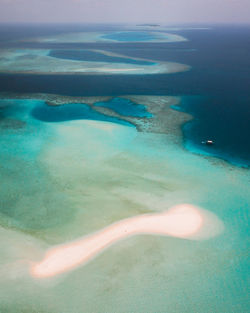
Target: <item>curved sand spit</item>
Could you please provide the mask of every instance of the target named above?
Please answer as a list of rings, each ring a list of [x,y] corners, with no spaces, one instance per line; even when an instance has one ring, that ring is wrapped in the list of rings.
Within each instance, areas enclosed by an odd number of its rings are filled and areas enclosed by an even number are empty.
[[[49,250],[42,261],[32,265],[30,272],[33,277],[42,278],[51,277],[73,269],[85,263],[109,246],[114,243],[129,236],[148,233],[183,238],[197,239],[202,232],[204,238],[204,230],[209,219],[209,223],[215,225],[221,224],[213,214],[188,204],[183,204],[174,207],[167,211],[162,213],[141,215],[123,220],[109,226],[108,227],[93,234],[79,239],[70,243],[58,246]],[[209,234],[205,234],[205,238],[215,234],[210,225],[208,230]],[[215,232],[218,233],[218,226]]]

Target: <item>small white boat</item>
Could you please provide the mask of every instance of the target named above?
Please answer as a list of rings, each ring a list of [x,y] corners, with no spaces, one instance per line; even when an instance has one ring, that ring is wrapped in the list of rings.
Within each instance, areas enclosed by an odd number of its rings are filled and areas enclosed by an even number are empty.
[[[212,140],[205,140],[207,141],[202,141],[202,144],[209,145],[214,145],[214,141]]]

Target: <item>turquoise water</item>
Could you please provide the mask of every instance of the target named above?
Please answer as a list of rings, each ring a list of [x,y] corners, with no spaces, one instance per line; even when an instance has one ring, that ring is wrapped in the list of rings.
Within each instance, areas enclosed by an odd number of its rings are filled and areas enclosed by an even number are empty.
[[[32,161],[36,159],[37,155],[40,151],[41,146],[48,135],[46,129],[42,128],[40,124],[36,121],[29,117],[29,113],[30,109],[34,107],[43,103],[43,101],[35,100],[6,100],[0,100],[0,110],[1,114],[0,121],[0,128],[1,134],[0,138],[1,142],[1,156],[6,158],[10,160],[13,158],[17,158],[28,161]],[[1,127],[7,119],[9,121],[8,128]],[[15,126],[17,122],[22,122],[22,127],[16,128]]]
[[[70,104],[66,104],[58,106],[50,106],[43,103],[34,107],[31,112],[32,116],[37,119],[44,122],[60,122],[74,120],[96,120],[116,123],[128,126],[133,126],[132,124],[124,120],[114,117],[105,115],[93,110],[86,104],[80,104],[74,103]]]
[[[141,104],[137,104],[127,99],[123,98],[115,97],[117,98],[113,98],[109,101],[105,102],[98,102],[94,103],[95,106],[99,106],[104,107],[111,109],[120,114],[126,116],[141,117],[145,117],[149,118],[154,116],[153,115],[147,111],[145,106]]]
[[[51,50],[49,54],[49,56],[62,59],[66,59],[83,61],[98,62],[122,63],[130,64],[145,65],[152,65],[156,64],[156,63],[148,61],[144,61],[132,59],[133,58],[120,57],[105,55],[105,54],[94,51],[84,50]]]
[[[133,138],[135,127],[131,124],[123,120],[101,114],[93,110],[87,104],[67,104],[63,106],[52,107],[47,105],[44,101],[28,99],[23,100],[9,99],[0,100],[0,164],[4,165],[1,169],[1,178],[5,183],[1,185],[0,196],[0,217],[3,216],[3,221],[7,218],[8,226],[31,232],[58,226],[69,222],[74,216],[75,209],[70,202],[70,197],[63,192],[70,186],[67,180],[60,189],[55,188],[53,179],[48,171],[48,166],[41,162],[41,155],[51,149],[58,149],[64,144],[62,136],[57,134],[65,129],[68,131],[63,135],[65,139],[69,135],[69,142],[76,142],[76,149],[78,144],[84,156],[92,160],[99,158],[98,153],[105,157],[108,150],[108,155],[112,155],[117,149],[121,149],[127,142],[126,132],[130,133],[129,138]],[[105,128],[114,127],[122,140],[116,140],[109,132],[105,133]],[[99,148],[91,147],[91,142],[97,138],[100,139]],[[97,126],[85,125],[84,121],[88,121],[100,123],[100,130]],[[70,134],[70,129],[77,129],[78,141],[75,133]],[[22,127],[16,128],[17,121],[22,121]],[[7,128],[2,126],[6,120],[10,121]],[[71,156],[68,160],[73,160],[75,156]],[[77,124],[70,124],[74,119]],[[73,145],[71,152],[75,149]]]
[[[135,31],[131,32],[118,32],[105,35],[101,36],[103,37],[101,38],[114,40],[118,41],[125,42],[132,41],[130,42],[144,41],[148,41],[156,39],[156,36],[154,36],[147,32],[138,32]]]
[[[194,138],[198,143],[204,137],[216,136],[218,144],[213,153],[223,159],[226,151],[230,161],[241,155],[249,160],[247,141],[249,126],[246,113],[249,106],[247,90],[242,79],[247,72],[243,59],[226,47],[235,46],[236,51],[245,51],[246,45],[236,46],[234,31],[223,32],[221,39],[216,28],[212,33],[192,32],[191,39],[187,44],[200,50],[204,49],[203,53],[195,53],[188,57],[183,51],[183,59],[178,59],[178,52],[167,53],[166,46],[133,48],[134,55],[150,58],[155,55],[159,58],[182,61],[195,67],[193,72],[173,75],[131,76],[114,77],[64,76],[32,76],[24,75],[2,76],[0,88],[4,90],[54,93],[59,92],[74,95],[106,95],[115,97],[112,101],[102,102],[95,98],[96,104],[120,111],[121,115],[148,115],[143,104],[149,101],[154,108],[162,107],[163,113],[173,116],[169,121],[164,134],[138,132],[123,120],[99,113],[86,104],[67,104],[57,107],[47,106],[44,101],[32,100],[0,100],[0,264],[0,313],[103,313],[245,313],[249,311],[249,264],[247,247],[249,235],[249,170],[232,165],[219,159],[191,153],[183,148],[181,134],[175,131],[178,127],[171,110],[164,106],[164,97],[147,98],[145,94],[204,95],[186,98],[179,110],[191,113],[195,118],[191,128],[185,130],[185,143]],[[191,240],[145,235],[130,238],[111,247],[84,266],[64,275],[44,281],[32,278],[29,271],[31,263],[41,261],[49,248],[95,232],[119,220],[139,214],[161,212],[179,203],[190,203],[214,213],[224,223],[224,229],[214,237],[214,223],[208,221],[209,240]],[[139,107],[119,95],[142,94],[138,99]],[[237,77],[234,84],[230,83],[231,77]],[[153,118],[144,120],[149,123],[155,116],[144,116]],[[159,123],[164,127],[164,119],[159,119]],[[223,62],[215,62],[220,55]],[[242,35],[241,40],[245,43],[247,38]],[[216,50],[221,43],[223,50]]]
[[[5,183],[1,185],[0,208],[0,216],[4,216],[8,218],[7,227],[17,227],[24,230],[29,230],[49,228],[66,221],[71,218],[58,202],[62,200],[67,204],[68,202],[66,198],[62,193],[59,197],[58,191],[54,191],[48,179],[46,183],[46,169],[42,167],[39,161],[39,157],[43,149],[52,137],[53,130],[30,116],[30,111],[37,106],[43,105],[44,101],[32,100],[0,100],[0,107],[3,109],[0,121],[0,163],[5,165],[1,169],[1,179]],[[11,126],[10,122],[7,128],[1,128],[5,120],[14,121],[13,128]],[[16,121],[23,121],[22,128],[15,128]],[[31,194],[34,198],[31,202]],[[62,208],[64,214],[60,214]]]

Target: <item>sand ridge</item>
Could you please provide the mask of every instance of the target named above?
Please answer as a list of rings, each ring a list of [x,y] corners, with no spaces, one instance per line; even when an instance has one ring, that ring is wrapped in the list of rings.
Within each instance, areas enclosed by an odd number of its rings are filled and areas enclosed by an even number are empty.
[[[192,205],[186,204],[182,204],[171,208],[167,211],[162,213],[146,214],[133,217],[119,221],[91,235],[83,237],[75,241],[58,246],[49,250],[42,261],[34,264],[31,267],[30,272],[33,277],[41,278],[51,277],[72,270],[79,266],[84,264],[111,245],[127,237],[144,233],[159,235],[169,236],[173,237],[191,239],[199,232],[206,220],[204,213],[198,208]]]

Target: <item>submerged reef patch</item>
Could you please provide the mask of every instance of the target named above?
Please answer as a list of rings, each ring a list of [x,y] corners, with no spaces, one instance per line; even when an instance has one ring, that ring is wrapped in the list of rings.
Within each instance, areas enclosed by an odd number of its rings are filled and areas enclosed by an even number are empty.
[[[59,58],[52,56],[50,56],[51,50],[45,49],[9,49],[0,51],[0,73],[16,73],[39,74],[89,74],[154,74],[172,73],[186,71],[191,68],[187,65],[171,62],[156,61],[139,58],[130,57],[101,50],[89,50],[87,59],[93,59],[90,61],[83,61],[78,58],[74,59],[71,57]],[[99,62],[100,58],[95,59],[96,54],[103,56],[104,60]],[[74,53],[79,54],[86,53],[86,49],[82,53],[80,49]],[[115,62],[111,61],[114,57]]]
[[[21,120],[11,118],[7,118],[1,119],[0,117],[0,129],[11,130],[18,130],[22,129],[26,126],[26,122],[25,122]]]
[[[175,42],[188,41],[183,36],[172,33],[161,32],[151,31],[145,31],[141,30],[137,32],[133,31],[120,31],[98,32],[81,32],[65,33],[51,36],[35,38],[30,38],[23,41],[33,42],[56,43],[76,43],[99,42],[113,42],[111,43],[120,42],[171,42]]]
[[[115,98],[106,96],[102,97],[75,97],[52,94],[19,94],[11,93],[10,97],[21,99],[34,99],[43,100],[32,107],[31,114],[38,120],[50,122],[49,111],[51,107],[61,107],[61,111],[59,110],[51,111],[51,118],[55,121],[63,120],[86,119],[93,114],[94,119],[106,121],[109,118],[116,118],[111,122],[126,123],[131,125],[135,125],[138,131],[142,132],[166,134],[171,134],[175,136],[176,140],[181,140],[181,130],[180,125],[192,118],[189,114],[183,112],[181,113],[171,109],[171,106],[178,104],[180,100],[178,97],[166,96],[149,96],[123,95]],[[0,97],[6,98],[7,94],[2,93]]]
[[[23,129],[26,125],[26,122],[18,117],[18,113],[17,115],[14,108],[14,102],[6,100],[1,100],[0,98],[0,129],[3,130],[13,130],[11,131]]]

